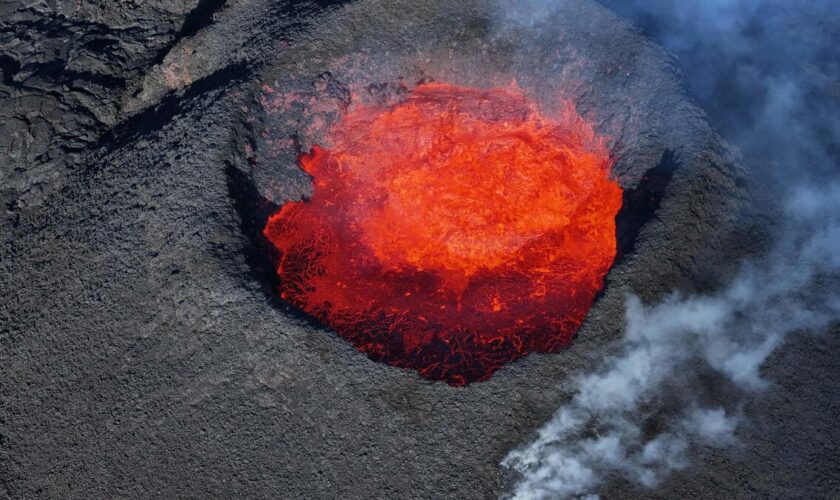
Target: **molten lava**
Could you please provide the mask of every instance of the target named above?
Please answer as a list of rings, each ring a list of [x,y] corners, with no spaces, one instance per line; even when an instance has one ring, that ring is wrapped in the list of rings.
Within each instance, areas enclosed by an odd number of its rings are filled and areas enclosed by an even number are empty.
[[[313,177],[314,193],[310,201],[288,203],[271,216],[263,232],[282,255],[277,269],[281,297],[329,326],[373,359],[419,371],[422,376],[459,385],[487,379],[503,364],[533,351],[550,352],[569,344],[592,303],[616,254],[615,217],[621,205],[621,188],[610,176],[610,159],[602,139],[570,106],[554,120],[541,115],[537,107],[516,89],[481,90],[437,83],[420,85],[401,103],[389,106],[358,105],[328,132],[328,149],[317,146],[299,160],[303,169]]]

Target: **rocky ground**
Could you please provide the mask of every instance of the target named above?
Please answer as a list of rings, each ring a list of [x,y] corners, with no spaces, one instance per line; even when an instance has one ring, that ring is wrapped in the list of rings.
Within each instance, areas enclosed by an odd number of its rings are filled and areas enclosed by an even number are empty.
[[[492,2],[421,2],[364,0],[347,5],[271,0],[108,2],[10,1],[0,6],[0,192],[3,201],[0,232],[0,495],[12,498],[215,496],[305,498],[493,498],[505,493],[514,478],[497,465],[510,449],[525,442],[568,396],[560,382],[604,356],[621,333],[624,295],[630,290],[651,301],[674,289],[705,291],[721,285],[743,257],[762,251],[773,225],[763,195],[687,97],[666,53],[603,7],[584,0],[565,1],[557,23],[538,27],[527,18],[507,18]],[[627,232],[627,254],[609,274],[606,288],[571,349],[555,355],[532,355],[501,370],[488,382],[455,388],[368,360],[333,333],[288,310],[273,297],[256,235],[266,207],[305,195],[309,185],[292,161],[295,151],[317,141],[329,109],[296,108],[279,114],[265,97],[270,92],[294,93],[321,103],[329,92],[397,82],[400,77],[412,84],[425,77],[479,86],[505,83],[510,77],[546,102],[561,90],[613,138],[617,173],[628,192],[648,194],[645,174],[658,166],[669,172],[657,190],[658,207]],[[797,336],[770,361],[767,372],[777,385],[743,409],[752,423],[741,431],[741,446],[728,450],[698,450],[694,464],[652,492],[617,481],[602,490],[604,497],[822,496],[840,487],[836,454],[839,438],[832,418],[838,399],[837,335]]]

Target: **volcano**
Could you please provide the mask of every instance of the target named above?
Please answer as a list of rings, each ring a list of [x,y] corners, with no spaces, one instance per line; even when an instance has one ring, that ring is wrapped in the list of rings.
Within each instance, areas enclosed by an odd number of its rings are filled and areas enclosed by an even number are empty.
[[[608,359],[624,334],[627,293],[655,305],[672,291],[713,290],[754,252],[774,214],[764,197],[755,201],[746,174],[694,98],[686,94],[673,56],[596,1],[496,2],[473,0],[313,2],[188,0],[36,2],[12,0],[0,16],[0,144],[0,235],[0,498],[148,497],[347,498],[500,498],[512,490],[500,461],[575,396],[567,383]],[[744,411],[765,417],[747,430],[739,456],[710,455],[649,496],[715,498],[728,495],[824,497],[838,476],[830,445],[837,437],[834,412],[840,335],[787,344],[768,371],[770,397]],[[604,499],[646,495],[619,479],[598,492]],[[714,402],[721,388],[698,376],[697,404]],[[673,420],[651,418],[649,432],[672,428]],[[550,14],[527,5],[551,5]],[[698,69],[693,83],[709,81]]]
[[[456,385],[487,379],[503,364],[531,352],[552,352],[568,344],[583,320],[616,253],[615,216],[621,205],[621,188],[609,175],[611,162],[603,140],[568,102],[556,118],[548,118],[516,88],[483,90],[429,82],[416,87],[404,101],[391,106],[359,105],[329,131],[329,150],[317,145],[299,161],[314,182],[312,200],[288,203],[269,219],[264,234],[282,255],[277,270],[281,297],[328,325],[372,358],[396,366],[417,369],[422,376]]]

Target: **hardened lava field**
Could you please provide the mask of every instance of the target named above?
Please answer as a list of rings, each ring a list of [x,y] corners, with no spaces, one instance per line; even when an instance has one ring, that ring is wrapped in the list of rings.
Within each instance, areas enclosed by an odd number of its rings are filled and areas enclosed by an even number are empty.
[[[280,296],[333,329],[372,359],[418,371],[424,377],[457,385],[488,379],[501,365],[532,352],[553,352],[569,344],[590,307],[616,254],[615,216],[621,206],[622,190],[610,175],[611,161],[603,140],[569,103],[558,116],[547,117],[517,88],[483,90],[438,83],[419,84],[402,102],[390,106],[356,104],[331,128],[324,145],[301,157],[300,165],[312,178],[314,190],[310,200],[286,203],[269,220],[263,232],[281,255],[277,268]]]

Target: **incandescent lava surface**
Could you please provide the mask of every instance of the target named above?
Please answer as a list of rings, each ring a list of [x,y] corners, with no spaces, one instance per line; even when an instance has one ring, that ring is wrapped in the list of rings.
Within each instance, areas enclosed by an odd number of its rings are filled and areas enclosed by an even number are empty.
[[[615,217],[621,205],[622,190],[610,175],[611,161],[603,140],[569,103],[558,116],[546,116],[517,88],[481,90],[440,83],[419,84],[402,102],[388,106],[356,104],[330,129],[324,145],[299,158],[301,167],[314,179],[312,199],[287,203],[270,217],[263,233],[281,254],[277,269],[281,297],[332,328],[372,359],[418,371],[422,376],[456,385],[485,380],[505,363],[532,352],[552,352],[569,344],[601,287],[616,254]]]

